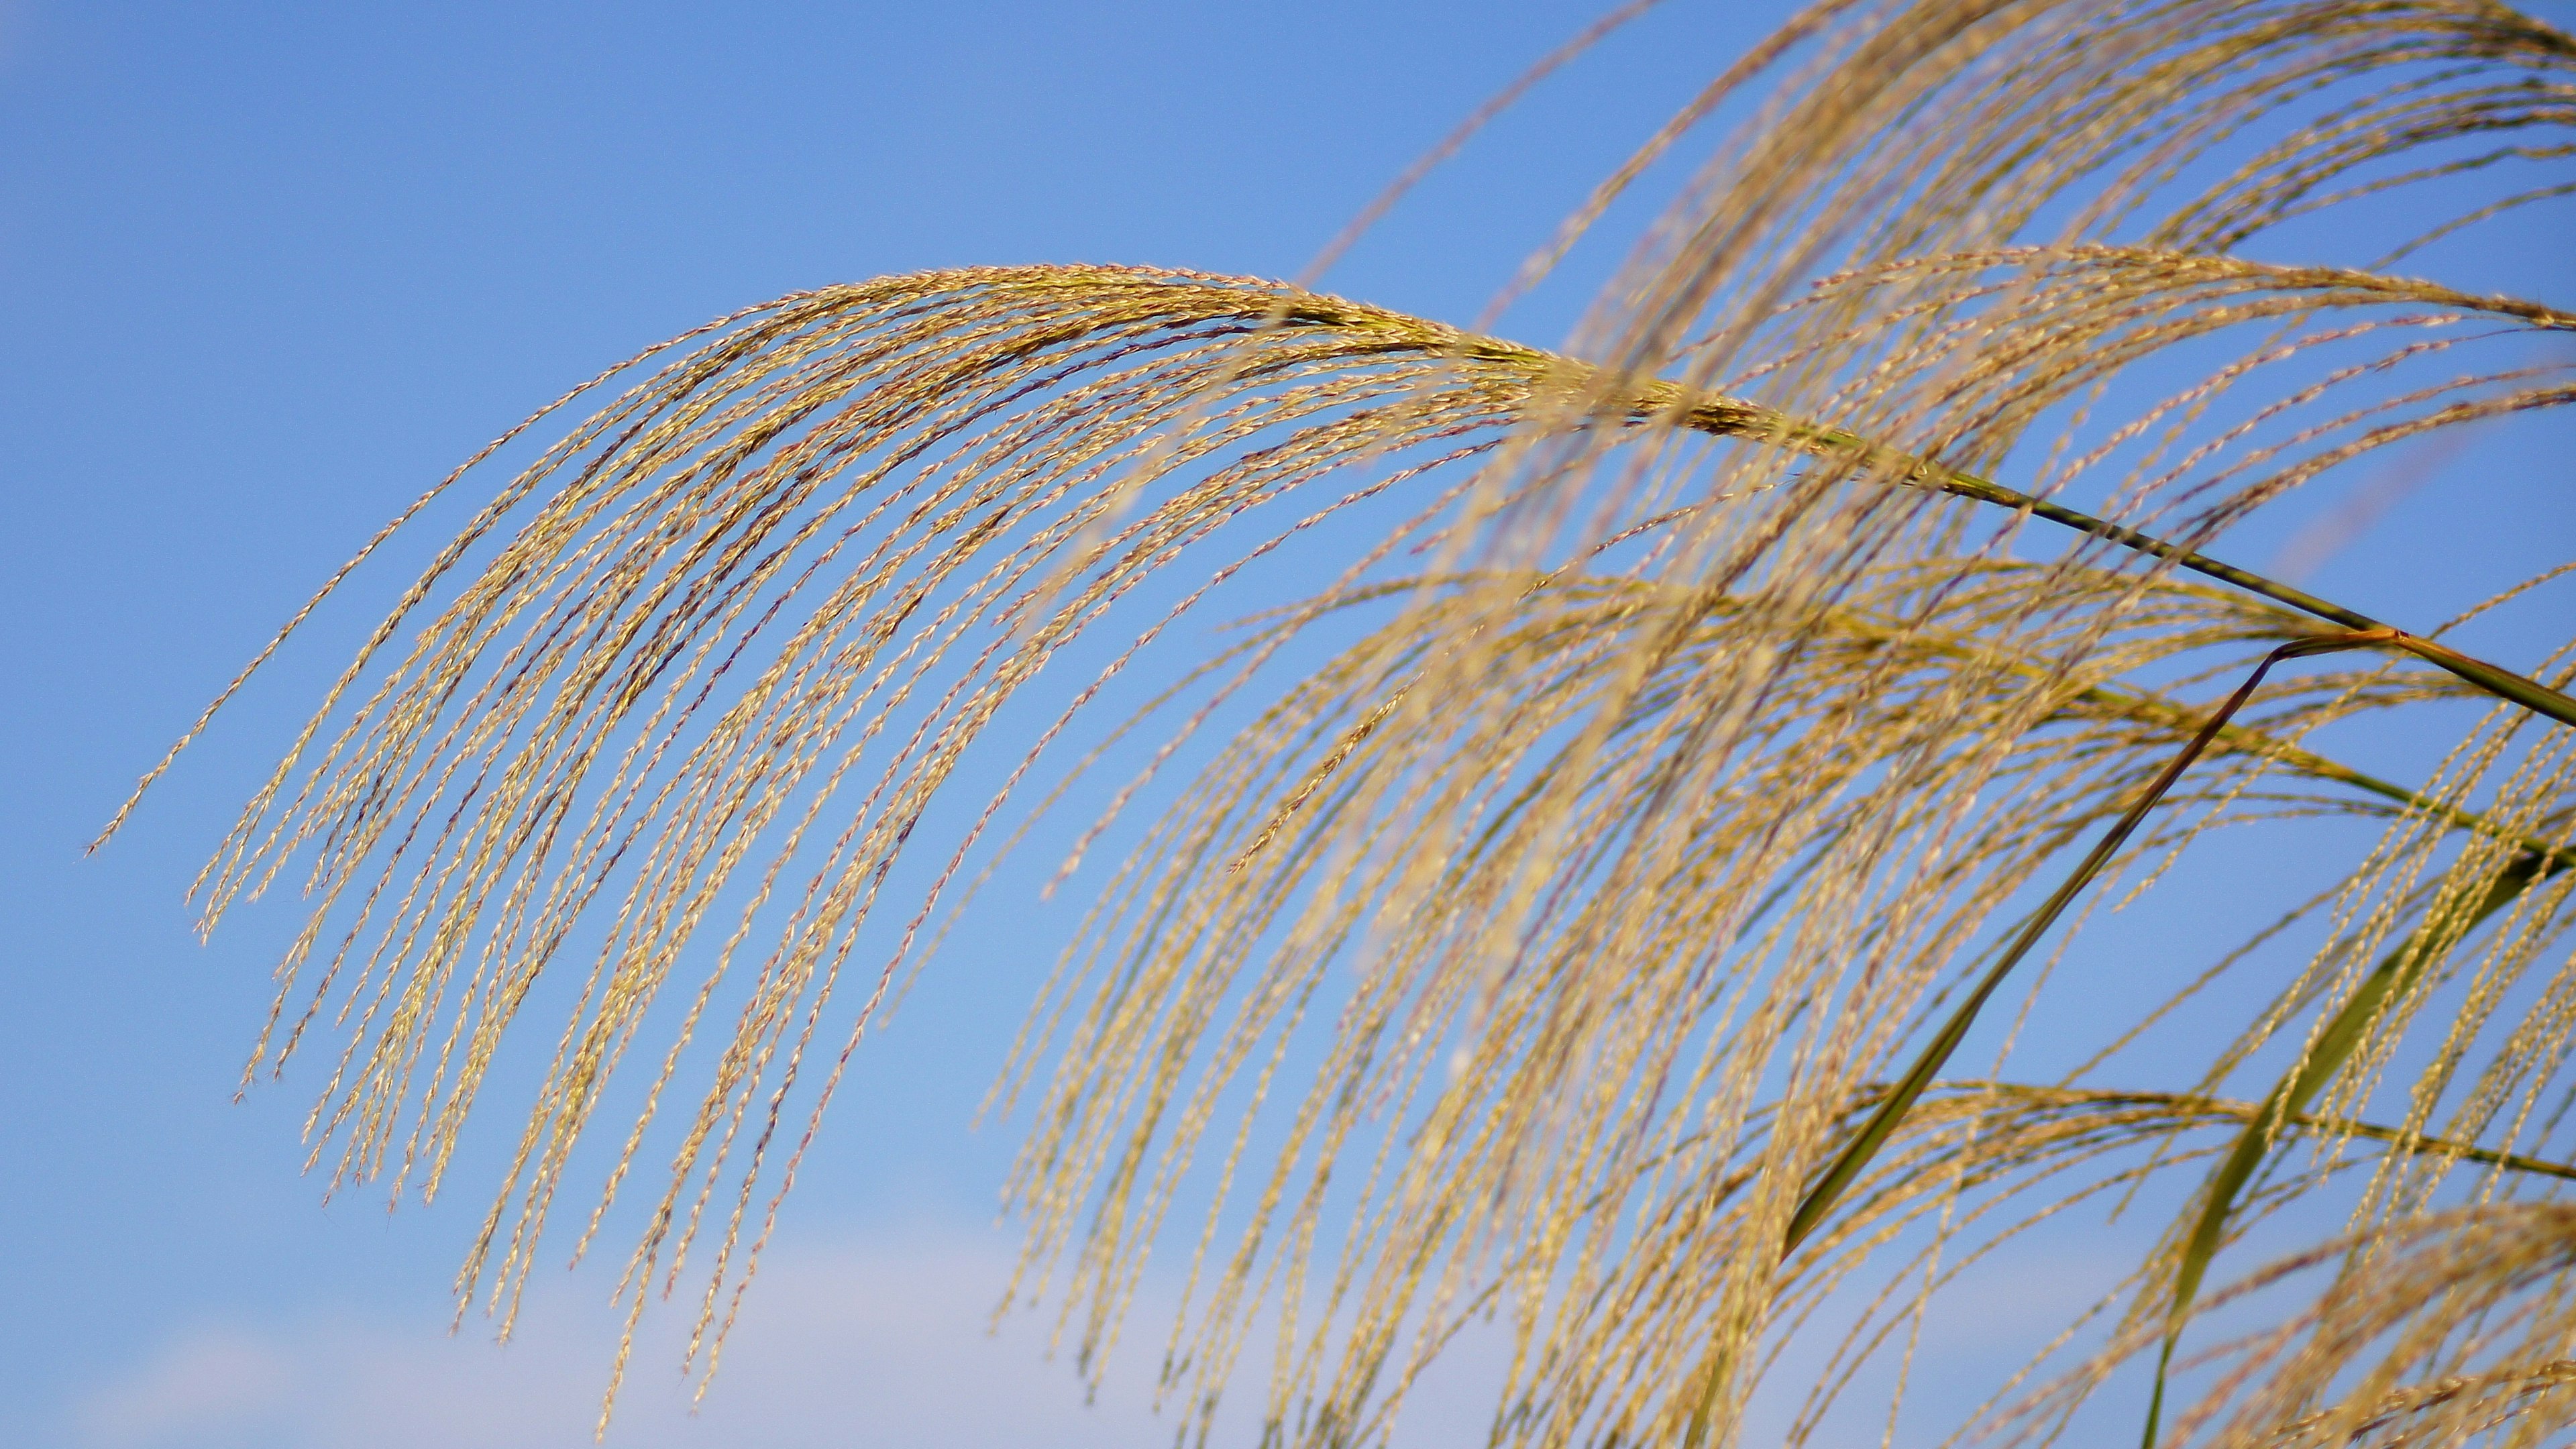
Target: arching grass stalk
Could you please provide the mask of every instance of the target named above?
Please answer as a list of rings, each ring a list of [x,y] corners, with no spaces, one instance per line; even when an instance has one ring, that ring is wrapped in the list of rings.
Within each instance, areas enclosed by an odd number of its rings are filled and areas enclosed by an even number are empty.
[[[2377,644],[2415,655],[2493,694],[2560,723],[2576,726],[2576,700],[2521,675],[2412,634],[2383,621],[2262,574],[2223,562],[2152,534],[1881,444],[1846,430],[1818,424],[1740,399],[1701,392],[1659,378],[1644,388],[1629,409],[1640,420],[1661,415],[1707,435],[1786,446],[1814,456],[1847,460],[1860,468],[1913,486],[2022,512],[2181,567],[2357,633],[2378,635]],[[1389,333],[1411,347],[1441,351],[1472,366],[1501,366],[1540,386],[1552,383],[1579,394],[1602,389],[1600,371],[1572,358],[1504,339],[1461,332],[1314,294],[1282,301],[1264,323]]]
[[[1848,455],[1870,468],[1891,471],[1916,486],[2023,512],[2174,564],[2353,631],[2374,635],[2373,645],[2411,653],[2495,695],[2563,724],[2576,725],[2576,700],[2524,676],[2464,654],[2278,580],[2209,557],[2153,535],[1923,459],[1889,449],[1847,432],[1781,420],[1772,437],[1820,455]],[[1725,436],[1762,438],[1746,424],[1751,408],[1728,401],[1694,408],[1687,415],[1693,428]]]
[[[1781,445],[1819,457],[1837,458],[1916,487],[2012,509],[2156,558],[2352,631],[2384,636],[2377,643],[2417,656],[2491,693],[2561,723],[2576,726],[2576,700],[2523,676],[2399,629],[2394,625],[2251,570],[2223,562],[2154,535],[1871,440],[1847,430],[1819,424],[1746,400],[1703,392],[1660,377],[1644,386],[1628,407],[1633,419],[1667,418],[1692,431],[1743,441]],[[1405,349],[1442,353],[1474,368],[1499,367],[1540,390],[1552,385],[1578,395],[1605,391],[1601,370],[1581,361],[1507,339],[1471,333],[1320,294],[1287,293],[1259,318],[1263,327],[1318,328],[1385,337]],[[2565,314],[2538,308],[2543,326],[2565,330]],[[2576,391],[2556,390],[2554,400],[2568,401]]]
[[[2280,1112],[2273,1102],[2258,1104],[2197,1094],[2128,1090],[2075,1089],[1999,1082],[1990,1089],[2000,1098],[2104,1106],[2153,1106],[2260,1125],[2268,1120],[2277,1132],[2296,1131],[2374,1141],[2406,1154],[2449,1157],[2527,1174],[2576,1181],[2576,1165],[2421,1135],[2356,1118],[2312,1115],[2303,1111]]]

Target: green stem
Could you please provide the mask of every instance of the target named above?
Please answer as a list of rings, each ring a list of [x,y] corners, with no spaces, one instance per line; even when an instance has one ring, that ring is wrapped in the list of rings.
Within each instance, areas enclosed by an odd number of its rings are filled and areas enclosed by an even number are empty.
[[[2000,1096],[2115,1106],[2128,1105],[2164,1107],[2197,1114],[2245,1122],[2277,1124],[2277,1129],[2295,1128],[2325,1136],[2353,1137],[2385,1143],[2410,1153],[2457,1158],[2516,1171],[2576,1181],[2576,1166],[2422,1135],[2357,1119],[2315,1115],[2299,1111],[2282,1114],[2276,1101],[2259,1104],[2201,1095],[2144,1091],[2065,1089],[1999,1083],[1988,1089]]]
[[[2313,778],[2334,781],[2372,794],[2456,828],[2511,844],[2545,861],[2576,862],[2565,850],[2527,834],[2511,831],[2482,815],[2426,796],[2247,727],[2228,724],[2213,738],[2213,746],[2233,753],[2254,755]],[[2077,697],[2136,718],[2177,725],[2191,722],[2187,708],[2147,694],[2098,685]]]
[[[2576,699],[2522,676],[2458,652],[2289,585],[2117,523],[1922,458],[1879,446],[1848,432],[1806,424],[1740,402],[1701,399],[1678,409],[1687,426],[1719,435],[1771,439],[1816,455],[1849,455],[1871,468],[1893,472],[1916,486],[2017,510],[2174,564],[2358,633],[2385,634],[2381,646],[2417,655],[2492,694],[2564,724],[2576,725]],[[1650,399],[1664,406],[1675,406],[1685,395],[1673,384],[1649,390]]]

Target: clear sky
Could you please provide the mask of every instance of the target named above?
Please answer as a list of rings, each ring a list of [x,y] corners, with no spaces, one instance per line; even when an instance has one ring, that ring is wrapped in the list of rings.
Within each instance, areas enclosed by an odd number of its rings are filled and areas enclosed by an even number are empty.
[[[1097,260],[1292,275],[1389,179],[1475,105],[1594,16],[1593,0],[1312,0],[1296,6],[1121,3],[220,5],[0,2],[0,576],[0,1109],[0,1445],[72,1449],[584,1445],[610,1342],[604,1264],[547,1280],[518,1344],[496,1350],[479,1318],[451,1338],[448,1281],[482,1200],[473,1191],[390,1215],[366,1192],[328,1203],[298,1168],[310,1073],[232,1099],[293,902],[252,913],[201,948],[181,898],[190,875],[348,643],[359,609],[283,660],[101,856],[78,849],[220,684],[372,529],[492,434],[613,358],[742,305],[818,283],[957,264]],[[982,1331],[1016,1239],[992,1215],[1012,1128],[966,1129],[1033,983],[1022,964],[932,976],[846,1096],[703,1415],[665,1388],[668,1343],[645,1345],[613,1445],[1151,1443],[1135,1368],[1087,1410],[1068,1367],[1043,1360],[1043,1319]],[[1778,14],[1776,5],[1674,2],[1545,87],[1411,200],[1324,285],[1366,299],[1464,322],[1599,175]],[[2451,538],[2440,496],[2409,497],[2377,529],[2410,533],[2463,577],[2524,574],[2571,553],[2563,455],[2474,455],[2476,486],[2525,510],[2512,538]],[[2402,619],[2441,616],[2471,585],[2395,574],[2365,540],[2318,575],[2328,592]],[[1544,343],[1563,328],[1580,285],[1516,314],[1505,329]],[[1436,1444],[1481,1426],[1465,1399]]]

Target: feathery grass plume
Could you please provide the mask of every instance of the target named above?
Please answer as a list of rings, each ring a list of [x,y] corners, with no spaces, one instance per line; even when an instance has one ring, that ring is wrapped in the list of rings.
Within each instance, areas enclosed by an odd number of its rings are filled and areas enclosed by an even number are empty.
[[[2408,441],[2576,399],[2565,363],[2534,360],[2576,314],[2390,271],[2460,229],[2569,189],[2500,179],[2571,154],[2576,41],[2503,5],[2448,0],[1828,0],[1731,68],[1612,178],[1516,285],[1539,278],[1656,158],[1704,141],[1709,159],[1559,353],[1296,288],[1174,270],[1043,266],[930,273],[799,293],[678,341],[478,511],[343,673],[200,882],[208,920],[295,870],[315,902],[252,1067],[280,1066],[318,1022],[342,1042],[311,1127],[337,1177],[436,1192],[523,1005],[569,1007],[458,1289],[511,1319],[551,1212],[630,1047],[648,1066],[573,1253],[601,1231],[669,1091],[688,1103],[619,1290],[631,1330],[651,1295],[696,1285],[691,1361],[711,1372],[779,1203],[853,1049],[1005,823],[1091,783],[1102,821],[1156,801],[1015,1047],[998,1099],[1033,1122],[1007,1195],[1031,1232],[1017,1295],[1051,1295],[1090,1372],[1117,1341],[1154,1245],[1199,1219],[1164,1376],[1191,1434],[1266,1337],[1268,1438],[1313,1446],[1377,1440],[1466,1322],[1499,1317],[1510,1347],[1493,1436],[1530,1445],[1732,1443],[1764,1378],[1857,1302],[1788,1433],[1806,1443],[1871,1364],[1896,1359],[1887,1431],[1933,1294],[2055,1216],[2201,1185],[2163,1242],[1967,1428],[2047,1441],[2141,1355],[2173,1359],[2203,1396],[2147,1431],[2203,1443],[2536,1441],[2566,1423],[2569,1128],[2576,746],[2566,652],[2511,670],[2207,556],[2225,531],[2320,476]],[[2331,813],[2380,821],[2380,840],[2238,952],[2176,968],[2165,1007],[2100,1029],[2061,1080],[1892,1086],[1975,980],[2041,938],[2029,904],[2205,734],[2207,750],[2076,885],[2051,952],[2211,831]],[[2225,1248],[2314,1199],[2351,1213],[2345,1236],[2212,1301],[2260,1307],[2329,1280],[2204,1373],[2184,1337]],[[2424,781],[2365,774],[2307,743],[2339,720],[2460,718],[2488,705]],[[1172,626],[1288,550],[1319,586],[1206,653]],[[2267,679],[2205,730],[2254,661],[2360,635],[2397,652]],[[989,799],[935,807],[969,748],[997,728],[1020,759]],[[2215,1050],[2164,1042],[2160,1019],[2250,1002]],[[1075,725],[1148,662],[1167,687],[1114,728]],[[2378,257],[2330,254],[2393,212],[2408,230]],[[1013,702],[1051,664],[1082,672],[1032,717]],[[2047,956],[2013,978],[2027,1010],[2051,983]],[[1136,775],[1099,773],[1159,733]]]

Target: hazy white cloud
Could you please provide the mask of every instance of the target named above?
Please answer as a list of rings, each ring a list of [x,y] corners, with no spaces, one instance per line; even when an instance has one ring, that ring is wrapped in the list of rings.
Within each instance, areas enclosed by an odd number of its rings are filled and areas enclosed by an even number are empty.
[[[1001,1239],[930,1233],[828,1248],[783,1249],[769,1258],[714,1388],[693,1414],[690,1386],[676,1381],[688,1304],[656,1305],[606,1442],[610,1449],[787,1449],[1146,1446],[1170,1441],[1174,1421],[1151,1412],[1149,1382],[1172,1304],[1149,1290],[1131,1320],[1129,1348],[1092,1404],[1069,1364],[1044,1358],[1048,1317],[1027,1313],[986,1332],[1011,1262]],[[142,1363],[78,1399],[68,1422],[83,1449],[578,1449],[589,1444],[618,1323],[599,1301],[613,1277],[585,1270],[535,1290],[514,1343],[495,1347],[481,1318],[451,1338],[442,1323],[328,1318],[209,1325],[175,1336]],[[1910,1418],[1954,1419],[1988,1393],[2034,1334],[2063,1321],[2096,1289],[2110,1261],[2080,1251],[2053,1256],[1953,1295],[1944,1329],[1917,1350]],[[1501,1344],[1470,1336],[1414,1398],[1399,1443],[1419,1449],[1482,1443]],[[1787,1427],[1803,1378],[1823,1371],[1831,1325],[1783,1361],[1753,1420],[1758,1436]],[[1258,1411],[1260,1383],[1237,1390],[1237,1412]],[[1256,1380],[1268,1355],[1255,1345],[1245,1363]]]
[[[1091,1405],[1068,1365],[1043,1358],[1045,1320],[1023,1317],[993,1337],[984,1330],[1009,1268],[1006,1249],[968,1239],[925,1238],[843,1250],[776,1253],[768,1262],[722,1373],[698,1413],[675,1376],[686,1305],[668,1305],[651,1324],[607,1440],[612,1449],[715,1445],[807,1446],[1130,1445],[1167,1439],[1170,1427],[1152,1418],[1141,1373],[1123,1375]],[[496,1348],[479,1318],[451,1338],[438,1323],[328,1320],[212,1325],[173,1338],[144,1362],[80,1398],[69,1421],[88,1449],[210,1449],[237,1444],[286,1449],[560,1449],[589,1444],[617,1323],[594,1299],[612,1280],[588,1271],[534,1293],[514,1343]]]
[[[291,1358],[274,1343],[234,1331],[213,1328],[181,1335],[114,1389],[83,1405],[77,1424],[87,1442],[111,1449],[167,1442],[201,1442],[205,1436],[251,1425],[268,1415],[291,1394],[295,1372]]]

